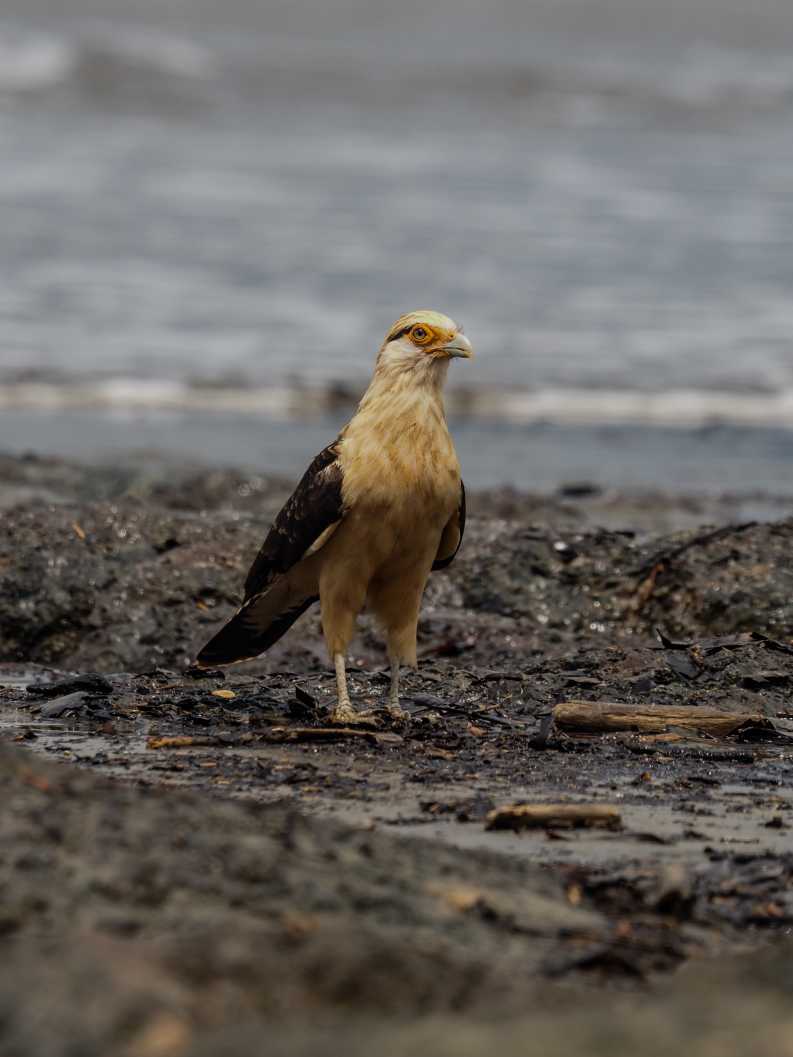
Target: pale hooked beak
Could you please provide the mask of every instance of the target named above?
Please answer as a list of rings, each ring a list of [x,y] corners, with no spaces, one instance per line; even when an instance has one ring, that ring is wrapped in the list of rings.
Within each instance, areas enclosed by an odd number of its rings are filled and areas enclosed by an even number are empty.
[[[449,358],[471,358],[473,355],[473,348],[468,338],[463,334],[458,333],[453,340],[446,345],[442,347],[441,351],[445,352]]]

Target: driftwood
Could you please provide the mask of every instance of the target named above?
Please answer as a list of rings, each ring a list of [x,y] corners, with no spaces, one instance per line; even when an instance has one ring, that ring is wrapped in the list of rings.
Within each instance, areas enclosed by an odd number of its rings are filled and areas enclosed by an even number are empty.
[[[736,712],[708,707],[665,705],[631,705],[598,701],[569,700],[555,705],[553,712],[554,721],[561,731],[583,733],[602,733],[630,731],[646,734],[662,734],[673,728],[724,738],[746,726],[766,726],[767,718],[757,711],[744,711]]]
[[[486,830],[516,830],[541,827],[558,828],[598,827],[616,829],[621,828],[621,815],[617,807],[611,805],[595,804],[560,804],[537,803],[533,804],[514,804],[502,806],[490,812],[486,819]]]

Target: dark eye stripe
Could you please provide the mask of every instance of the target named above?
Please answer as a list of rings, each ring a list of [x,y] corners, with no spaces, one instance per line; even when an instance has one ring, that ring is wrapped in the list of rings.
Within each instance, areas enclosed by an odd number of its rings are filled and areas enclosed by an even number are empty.
[[[411,325],[405,326],[389,335],[388,342],[396,340],[410,332],[415,324],[409,324]]]

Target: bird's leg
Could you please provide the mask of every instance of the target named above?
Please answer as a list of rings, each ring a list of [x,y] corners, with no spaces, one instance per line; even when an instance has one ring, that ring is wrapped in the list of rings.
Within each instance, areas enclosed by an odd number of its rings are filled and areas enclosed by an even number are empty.
[[[400,666],[398,658],[391,658],[391,675],[389,695],[389,708],[399,708],[399,674]]]
[[[334,724],[347,725],[360,724],[373,725],[374,718],[371,712],[359,712],[354,709],[351,703],[347,686],[345,658],[344,653],[335,653],[334,658],[337,686],[337,702],[330,716],[330,722]]]
[[[398,656],[392,656],[391,661],[391,676],[387,711],[390,717],[395,720],[403,720],[409,717],[409,713],[402,709],[399,703],[399,680],[400,664]]]
[[[335,653],[334,660],[337,688],[337,701],[331,715],[331,721],[335,723],[349,722],[355,714],[350,701],[347,684],[345,658],[343,653]]]

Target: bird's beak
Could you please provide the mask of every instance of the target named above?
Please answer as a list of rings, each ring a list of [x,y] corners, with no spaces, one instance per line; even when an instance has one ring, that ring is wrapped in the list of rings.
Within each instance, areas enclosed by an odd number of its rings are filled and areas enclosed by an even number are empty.
[[[471,358],[473,355],[473,349],[471,343],[465,335],[461,334],[457,334],[453,340],[438,350],[445,353],[450,358]]]

